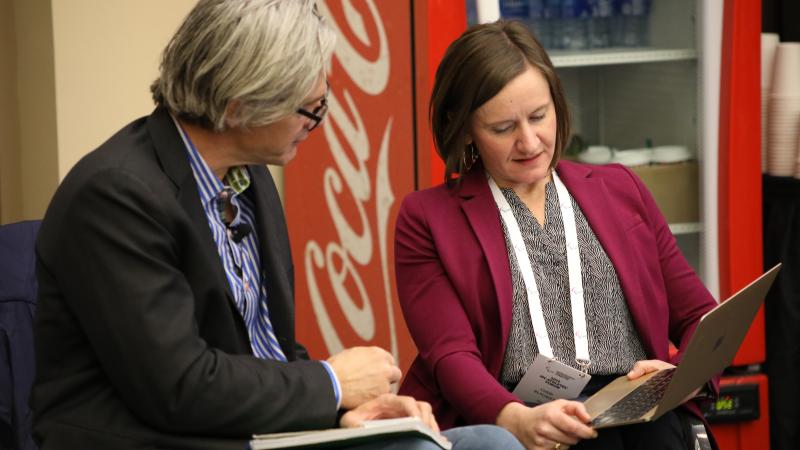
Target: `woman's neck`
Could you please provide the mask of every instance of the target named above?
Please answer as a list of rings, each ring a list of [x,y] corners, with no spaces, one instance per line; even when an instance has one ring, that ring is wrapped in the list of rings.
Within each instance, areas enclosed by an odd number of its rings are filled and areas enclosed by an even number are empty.
[[[523,203],[525,204],[541,226],[545,225],[546,184],[552,180],[552,176],[549,172],[547,176],[531,184],[519,185],[511,187]]]
[[[535,182],[528,184],[523,184],[512,186],[512,188],[520,198],[544,198],[547,183],[551,181],[552,177],[549,173],[547,176]]]

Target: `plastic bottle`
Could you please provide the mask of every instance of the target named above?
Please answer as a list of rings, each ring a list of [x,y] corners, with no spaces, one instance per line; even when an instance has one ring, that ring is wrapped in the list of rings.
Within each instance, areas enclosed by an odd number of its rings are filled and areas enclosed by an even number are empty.
[[[506,19],[510,19],[527,20],[529,15],[529,4],[528,0],[500,0],[499,4],[501,16]]]
[[[560,31],[561,43],[560,48],[567,50],[582,50],[588,48],[587,29],[590,16],[587,0],[562,0],[561,5]]]
[[[646,46],[649,42],[648,37],[649,0],[621,0],[620,7],[620,11],[622,18],[622,40],[621,45],[628,47]]]
[[[621,0],[620,4],[621,28],[621,37],[618,43],[619,45],[627,47],[635,46],[637,43],[635,30],[632,26],[633,22],[631,18],[633,6],[633,0]]]
[[[649,45],[649,26],[650,0],[632,0],[632,12],[630,17],[632,32],[634,33],[637,46],[645,46]]]
[[[625,18],[623,14],[623,3],[629,2],[629,0],[612,0],[612,15],[610,21],[611,25],[610,30],[610,45],[613,47],[619,47],[624,46],[624,30]]]
[[[549,49],[561,49],[561,40],[562,30],[560,30],[561,10],[561,0],[543,0],[543,21],[546,25],[542,31],[543,39],[550,44],[542,43]]]
[[[550,27],[551,23],[545,18],[545,0],[529,0],[529,13],[527,23],[530,29],[545,48],[552,48],[552,45],[550,37]]]
[[[613,13],[613,9],[612,0],[590,0],[589,4],[591,12],[591,18],[589,22],[588,34],[589,48],[603,48],[611,46],[611,40]]]
[[[477,0],[466,0],[467,25],[469,26],[477,23],[477,6],[476,4]]]

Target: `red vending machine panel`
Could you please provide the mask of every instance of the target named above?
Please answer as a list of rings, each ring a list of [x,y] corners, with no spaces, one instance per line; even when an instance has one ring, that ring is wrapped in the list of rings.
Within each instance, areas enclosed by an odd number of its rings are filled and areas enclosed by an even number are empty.
[[[760,127],[747,125],[760,122],[760,66],[751,62],[760,60],[761,2],[738,0],[726,0],[724,7],[720,98],[719,161],[718,175],[719,201],[720,297],[726,298],[747,284],[763,272],[762,189],[760,154],[752,149],[760,148]],[[756,318],[739,352],[732,365],[737,366],[763,363],[765,358],[764,316],[761,310]]]
[[[396,298],[393,261],[394,224],[401,199],[415,187],[414,138],[415,134],[412,50],[412,7],[409,1],[331,1],[318,1],[321,12],[336,29],[338,40],[329,74],[329,112],[325,121],[300,147],[295,161],[288,165],[285,172],[285,205],[294,261],[298,341],[306,345],[313,358],[324,358],[345,348],[360,345],[377,345],[393,353],[404,370],[417,353],[405,327]]]
[[[720,384],[721,394],[714,405],[716,419],[709,417],[712,422],[711,428],[721,450],[762,450],[770,448],[770,441],[768,413],[768,388],[767,377],[763,374],[723,377]]]

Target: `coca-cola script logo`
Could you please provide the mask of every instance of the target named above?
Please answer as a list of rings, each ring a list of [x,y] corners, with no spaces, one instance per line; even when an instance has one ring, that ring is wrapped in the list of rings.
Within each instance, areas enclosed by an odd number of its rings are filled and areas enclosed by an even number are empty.
[[[286,207],[296,271],[298,340],[306,344],[314,357],[323,357],[356,345],[377,345],[391,351],[405,368],[415,353],[402,320],[395,295],[393,257],[394,222],[399,199],[413,188],[413,133],[411,63],[410,8],[405,2],[364,1],[319,2],[320,10],[337,32],[338,39],[330,73],[329,112],[321,132],[313,135],[301,147],[296,161],[286,167]]]

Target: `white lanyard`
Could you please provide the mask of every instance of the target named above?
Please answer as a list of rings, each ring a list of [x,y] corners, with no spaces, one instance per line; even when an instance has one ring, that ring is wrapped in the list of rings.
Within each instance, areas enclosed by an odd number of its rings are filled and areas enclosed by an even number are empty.
[[[580,257],[574,211],[568,191],[554,170],[552,176],[556,187],[564,230],[566,244],[573,328],[575,341],[576,360],[584,372],[590,363],[584,303]],[[554,355],[546,328],[539,293],[526,247],[518,224],[508,202],[493,179],[489,175],[488,180],[493,196],[507,229],[526,289],[529,309],[535,337],[539,351],[543,355],[552,359]]]

